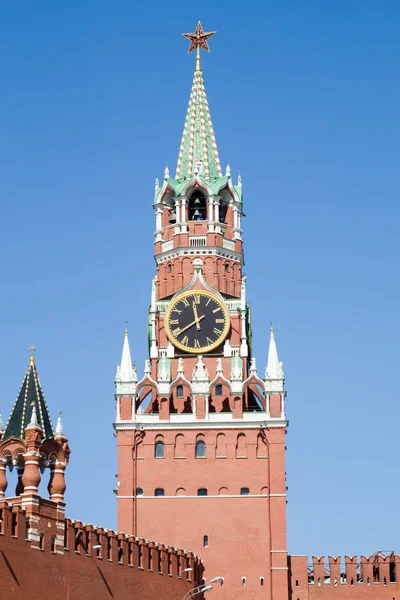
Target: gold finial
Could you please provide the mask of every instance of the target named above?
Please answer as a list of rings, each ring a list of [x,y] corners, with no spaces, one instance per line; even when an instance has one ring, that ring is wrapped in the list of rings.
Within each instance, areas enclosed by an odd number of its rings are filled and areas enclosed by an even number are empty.
[[[33,345],[28,345],[27,348],[30,354],[30,363],[31,365],[35,364],[34,357],[34,353],[36,350],[35,346]]]
[[[207,40],[217,32],[204,32],[200,20],[197,25],[196,29],[194,33],[183,33],[182,35],[191,42],[188,52],[189,53],[196,49],[196,71],[201,71],[200,62],[200,48],[203,48],[205,51],[210,52]]]
[[[128,322],[125,322],[125,335],[128,335]]]
[[[271,318],[270,323],[270,331],[273,332],[274,332],[273,322]]]

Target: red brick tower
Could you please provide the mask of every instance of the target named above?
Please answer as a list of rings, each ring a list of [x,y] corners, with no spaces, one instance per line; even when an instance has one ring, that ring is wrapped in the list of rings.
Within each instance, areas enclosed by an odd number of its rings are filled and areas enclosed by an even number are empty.
[[[70,451],[67,438],[63,432],[60,414],[54,431],[48,407],[40,383],[33,355],[31,354],[29,365],[5,428],[4,429],[0,418],[0,512],[18,504],[22,510],[21,519],[25,520],[25,528],[20,524],[20,530],[18,534],[31,542],[31,547],[42,550],[48,548],[59,555],[64,552],[65,507],[64,496],[66,488],[64,473],[69,460]],[[48,487],[49,499],[42,498],[38,491],[42,475],[49,471]],[[15,490],[8,488],[7,471],[17,470],[17,484]],[[15,521],[11,531],[18,529]],[[0,519],[0,534],[1,528],[2,519]],[[18,506],[14,506],[17,514]]]
[[[155,249],[156,275],[153,280],[149,321],[149,355],[142,378],[138,381],[132,365],[126,330],[121,364],[116,375],[117,414],[115,426],[118,442],[118,530],[190,549],[201,555],[205,563],[207,581],[216,576],[224,576],[224,586],[213,591],[214,597],[288,599],[286,528],[285,439],[286,428],[284,379],[271,327],[268,363],[264,378],[258,376],[255,359],[251,353],[251,322],[243,273],[242,208],[242,185],[233,185],[229,165],[222,175],[200,64],[200,47],[208,51],[207,40],[213,33],[204,33],[199,22],[195,34],[185,34],[198,54],[175,178],[171,178],[167,168],[161,187],[157,180],[153,205],[156,213]]]

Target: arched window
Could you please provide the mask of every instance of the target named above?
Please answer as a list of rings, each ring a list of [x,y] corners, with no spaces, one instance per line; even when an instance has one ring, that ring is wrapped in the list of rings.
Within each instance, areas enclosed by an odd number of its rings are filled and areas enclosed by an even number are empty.
[[[197,495],[200,496],[207,496],[208,494],[208,492],[206,488],[199,488],[197,492]]]
[[[165,494],[164,489],[162,488],[156,488],[154,494],[156,496],[164,496]]]
[[[208,547],[208,537],[209,536],[205,535],[203,537],[203,547]]]
[[[172,271],[172,265],[170,262],[168,265],[168,273],[171,273]]]
[[[183,387],[182,385],[178,385],[176,388],[176,394],[177,398],[183,398]]]
[[[223,395],[223,388],[222,384],[217,384],[215,387],[215,394],[216,396],[220,396]]]
[[[177,458],[186,458],[185,441],[184,436],[181,434],[177,434],[175,440],[174,457]]]
[[[264,577],[260,577],[260,585],[263,586],[264,584]]]
[[[250,493],[250,492],[249,488],[245,487],[242,487],[240,490],[240,495],[249,495]]]
[[[199,221],[206,220],[207,214],[206,199],[202,191],[196,189],[189,199],[189,221]]]
[[[245,586],[246,584],[246,577],[242,577],[242,586]]]
[[[161,440],[157,440],[155,444],[155,458],[164,458],[164,442]]]
[[[143,489],[139,487],[137,488],[136,489],[136,496],[143,496]]]
[[[206,445],[204,441],[205,440],[198,440],[196,443],[196,452],[195,454],[196,458],[205,458],[206,456]]]
[[[229,272],[229,265],[230,264],[226,263],[224,269],[225,267],[225,272]]]
[[[220,202],[219,211],[219,222],[221,223],[225,223],[226,221],[226,216],[228,205],[225,203]]]

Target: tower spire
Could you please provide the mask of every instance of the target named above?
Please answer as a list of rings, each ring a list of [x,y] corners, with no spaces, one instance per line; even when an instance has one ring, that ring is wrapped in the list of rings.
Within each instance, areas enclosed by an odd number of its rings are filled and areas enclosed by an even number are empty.
[[[50,416],[49,411],[40,383],[33,355],[34,347],[28,347],[31,354],[29,364],[17,398],[12,409],[11,414],[6,425],[2,441],[11,437],[15,437],[21,439],[25,439],[25,429],[28,427],[34,427],[38,426],[43,430],[44,439],[50,439],[54,438],[54,431]]]
[[[120,373],[120,377],[122,382],[126,382],[131,381],[132,377],[132,363],[129,343],[128,334],[128,323],[125,324],[124,341],[122,355],[121,360]]]
[[[269,346],[268,359],[266,373],[266,379],[279,379],[283,378],[282,363],[279,362],[276,344],[274,334],[274,327],[271,321],[270,332],[270,339]]]
[[[177,163],[176,174],[177,179],[192,177],[195,163],[202,162],[202,174],[205,180],[213,180],[222,177],[222,172],[213,128],[201,69],[200,54],[201,48],[209,52],[207,40],[217,32],[204,32],[200,20],[194,33],[181,34],[190,41],[189,53],[196,49],[196,65],[189,102]]]

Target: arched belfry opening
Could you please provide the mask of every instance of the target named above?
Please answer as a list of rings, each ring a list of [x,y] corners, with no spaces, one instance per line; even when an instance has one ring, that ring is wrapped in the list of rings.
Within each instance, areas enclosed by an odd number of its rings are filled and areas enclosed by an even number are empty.
[[[189,198],[189,221],[203,221],[207,219],[207,207],[206,196],[203,190],[195,189],[192,193]]]

